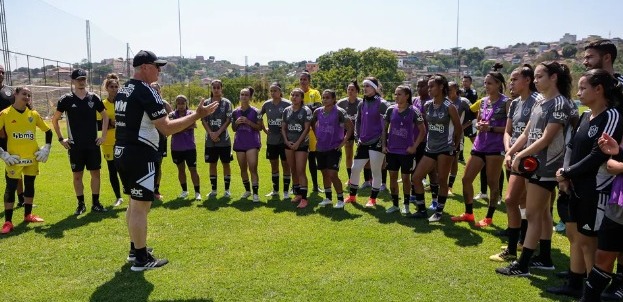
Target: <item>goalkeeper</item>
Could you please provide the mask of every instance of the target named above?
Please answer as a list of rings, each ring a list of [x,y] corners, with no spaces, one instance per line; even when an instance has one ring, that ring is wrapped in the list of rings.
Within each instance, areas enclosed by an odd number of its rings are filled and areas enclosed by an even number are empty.
[[[32,214],[32,208],[34,193],[34,181],[39,172],[38,162],[46,162],[49,155],[52,137],[52,132],[36,111],[32,110],[27,106],[31,98],[31,91],[24,87],[18,87],[15,91],[16,97],[13,105],[0,112],[0,128],[4,127],[7,135],[7,150],[0,148],[0,157],[5,163],[8,177],[4,196],[5,222],[2,227],[1,234],[7,234],[13,230],[12,216],[18,182],[23,174],[24,186],[24,222],[44,222],[42,218]],[[45,145],[39,149],[35,135],[37,127],[45,132]]]

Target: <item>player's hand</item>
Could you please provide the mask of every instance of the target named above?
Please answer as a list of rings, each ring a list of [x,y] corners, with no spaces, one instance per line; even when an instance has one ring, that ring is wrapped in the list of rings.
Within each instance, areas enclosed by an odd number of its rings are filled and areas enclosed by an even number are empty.
[[[12,155],[5,151],[3,150],[5,149],[0,148],[0,158],[5,162],[7,166],[11,166],[19,163],[20,159],[20,157],[16,155]]]
[[[39,150],[34,153],[35,156],[37,161],[40,162],[45,163],[47,160],[49,156],[51,146],[50,144],[46,144],[39,149]]]
[[[100,137],[96,139],[96,145],[99,146],[103,144],[105,140],[105,138],[104,137]]]
[[[68,139],[62,139],[64,140],[60,141],[61,145],[66,149],[68,150],[72,148],[71,147],[70,140]]]
[[[617,155],[619,152],[619,146],[615,139],[614,139],[606,133],[604,132],[600,138],[598,140],[598,144],[602,152],[603,152],[608,155]]]

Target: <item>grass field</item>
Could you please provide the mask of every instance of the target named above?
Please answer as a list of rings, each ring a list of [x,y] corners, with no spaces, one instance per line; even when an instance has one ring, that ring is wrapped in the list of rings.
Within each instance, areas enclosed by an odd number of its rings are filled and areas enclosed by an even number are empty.
[[[102,169],[101,201],[111,210],[104,214],[88,212],[78,217],[72,215],[76,205],[66,151],[54,140],[50,160],[43,165],[36,183],[35,213],[47,220],[41,224],[25,224],[21,222],[22,208],[14,213],[15,232],[0,237],[0,300],[5,301],[365,301],[559,301],[563,298],[544,293],[546,287],[560,284],[552,272],[533,270],[531,278],[509,278],[495,274],[494,269],[502,264],[489,261],[488,256],[499,251],[504,242],[492,233],[507,226],[503,204],[495,215],[493,228],[479,229],[467,224],[453,224],[446,213],[439,224],[384,213],[391,203],[388,193],[381,193],[379,205],[374,210],[362,207],[370,190],[364,190],[357,205],[348,205],[343,210],[317,207],[324,195],[311,194],[309,208],[299,210],[290,202],[263,197],[259,205],[237,198],[244,192],[236,162],[232,162],[232,200],[223,199],[223,182],[219,175],[219,198],[201,201],[181,200],[175,198],[180,192],[176,170],[169,157],[164,160],[161,190],[166,201],[154,203],[149,218],[148,245],[155,247],[155,254],[169,259],[171,263],[162,269],[141,273],[131,272],[127,263],[128,239],[124,216],[127,202],[117,208],[111,208],[114,199],[106,168]],[[558,270],[568,268],[568,242],[564,236],[554,234],[552,254]],[[270,167],[263,148],[260,152],[260,192],[262,196],[271,190]],[[455,216],[463,211],[460,177],[464,166],[460,164],[460,172],[454,187],[455,197],[449,199],[446,212]],[[199,165],[202,193],[210,192],[207,165],[201,161]],[[475,202],[476,219],[483,218],[487,209],[485,203]],[[196,131],[199,154],[203,152],[203,131]],[[90,202],[89,176],[85,175],[87,206]],[[342,181],[346,181],[346,171],[341,169]]]

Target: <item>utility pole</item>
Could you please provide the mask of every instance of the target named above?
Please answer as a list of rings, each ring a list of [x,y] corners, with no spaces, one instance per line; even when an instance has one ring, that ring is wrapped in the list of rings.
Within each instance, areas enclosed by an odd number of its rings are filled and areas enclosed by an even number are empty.
[[[87,52],[87,65],[89,77],[89,85],[90,89],[88,90],[92,91],[92,77],[91,48],[90,25],[90,21],[86,19],[86,32]]]
[[[10,53],[8,43],[8,39],[6,25],[6,20],[5,11],[4,0],[0,0],[0,26],[2,42],[3,55],[5,66],[5,82],[9,85],[13,85],[11,77],[12,71],[10,61]]]

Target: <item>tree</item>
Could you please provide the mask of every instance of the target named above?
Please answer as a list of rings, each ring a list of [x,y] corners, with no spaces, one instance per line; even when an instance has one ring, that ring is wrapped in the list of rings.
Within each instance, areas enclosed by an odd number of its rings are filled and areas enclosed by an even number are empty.
[[[562,50],[562,57],[565,58],[574,58],[576,55],[577,51],[577,47],[573,45],[568,44],[564,46]]]

